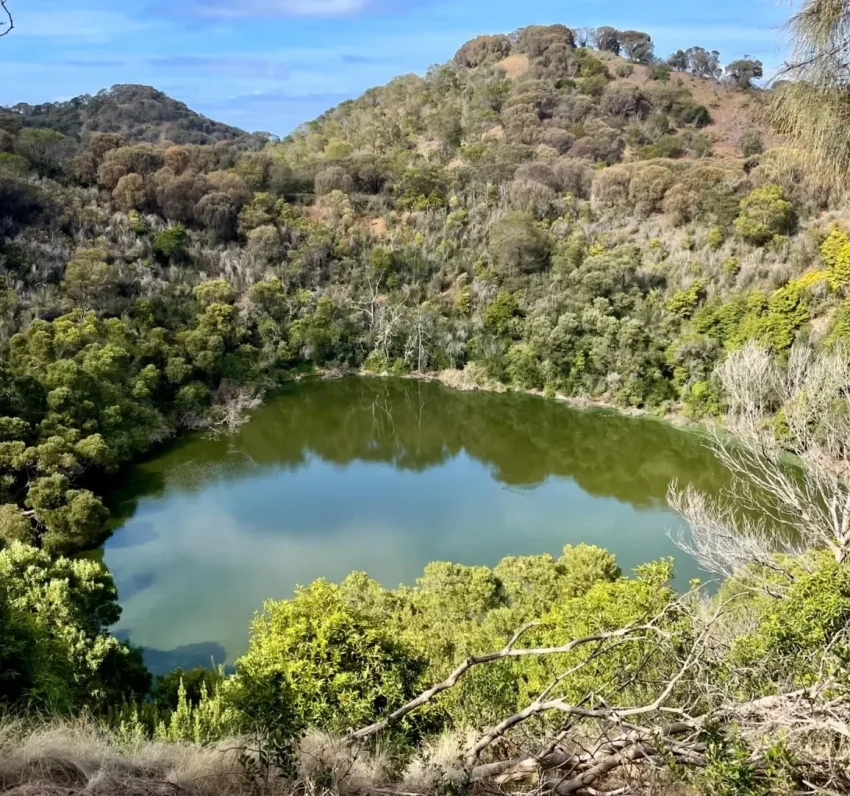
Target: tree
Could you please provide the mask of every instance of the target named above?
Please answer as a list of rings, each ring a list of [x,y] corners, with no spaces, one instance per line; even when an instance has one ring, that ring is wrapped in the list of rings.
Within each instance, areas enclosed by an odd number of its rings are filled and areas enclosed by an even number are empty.
[[[689,69],[690,62],[688,54],[685,50],[679,49],[668,57],[667,63],[670,68],[674,70],[683,72]]]
[[[618,32],[615,28],[608,26],[603,26],[595,29],[591,36],[592,40],[596,48],[601,51],[611,52],[616,55],[620,54],[621,43]]]
[[[39,542],[45,549],[52,552],[70,552],[89,548],[101,540],[108,513],[101,500],[88,490],[71,489],[67,478],[59,473],[37,479],[31,484],[27,494],[26,503],[33,511],[35,520],[44,529]]]
[[[536,227],[532,216],[526,212],[512,211],[491,226],[489,237],[489,253],[495,265],[503,275],[515,275],[533,273],[543,270],[548,263],[549,251],[548,242],[544,233]]]
[[[338,166],[331,166],[317,173],[315,179],[315,193],[322,195],[327,194],[335,190],[339,190],[349,194],[353,189],[353,182],[351,177],[345,170]]]
[[[692,74],[698,77],[717,79],[722,72],[719,62],[720,56],[718,51],[707,52],[703,47],[691,47],[686,52],[688,67]]]
[[[105,262],[106,252],[100,249],[82,249],[77,252],[74,257],[67,265],[63,279],[63,289],[76,306],[85,309],[103,309],[106,304],[114,298],[117,281],[117,274],[114,266]]]
[[[146,187],[142,175],[131,173],[120,177],[113,192],[113,197],[118,205],[127,212],[141,208],[145,202],[146,196]]]
[[[208,184],[203,176],[193,171],[187,171],[179,176],[164,181],[158,185],[155,191],[157,202],[163,215],[169,220],[184,223],[191,222],[194,217],[195,206],[208,191]]]
[[[30,128],[25,128],[19,134],[15,144],[17,152],[31,163],[40,174],[50,177],[56,177],[64,173],[72,156],[75,146],[73,141],[54,130]]]
[[[794,579],[775,557],[776,550],[794,557],[809,549],[827,550],[839,565],[850,557],[850,486],[846,480],[848,466],[850,358],[844,347],[817,353],[803,344],[793,347],[783,368],[762,345],[751,343],[730,354],[717,370],[728,406],[726,425],[735,432],[734,441],[717,434],[712,443],[718,457],[737,477],[731,499],[712,500],[691,487],[670,489],[671,504],[691,523],[692,534],[680,537],[680,543],[696,557],[703,569],[728,576],[738,574],[755,564],[769,570],[753,572],[757,577],[776,572],[778,579],[769,587],[780,590],[789,587]],[[779,440],[767,418],[781,410],[782,436]],[[797,467],[792,467],[785,457],[789,448],[797,457]]]
[[[725,71],[727,80],[736,88],[744,90],[752,87],[752,80],[759,79],[763,76],[763,66],[760,60],[751,59],[745,56],[744,58],[735,60],[727,65]]]
[[[654,46],[649,35],[643,32],[631,30],[619,32],[618,37],[626,56],[631,60],[646,64],[650,63],[653,58]]]
[[[202,197],[195,206],[194,214],[199,223],[211,231],[220,240],[224,241],[232,239],[236,234],[238,213],[236,205],[232,198],[226,193],[220,192],[213,192]]]
[[[798,158],[807,165],[807,174],[822,185],[843,187],[850,168],[847,117],[850,101],[847,93],[848,77],[846,66],[850,44],[847,35],[847,27],[850,20],[850,5],[844,0],[833,2],[806,0],[788,23],[792,44],[792,54],[781,75],[783,79],[777,86],[771,102],[769,115],[773,128],[796,144]]]
[[[45,552],[19,543],[15,543],[0,552],[0,666],[4,675],[0,680],[0,703],[7,707],[18,706],[25,700],[31,706],[67,712],[87,706],[93,708],[123,697],[132,698],[147,690],[151,680],[141,666],[137,653],[117,641],[107,632],[120,616],[116,590],[111,577],[101,565],[93,561],[53,558]]]
[[[481,35],[467,42],[455,53],[453,60],[457,66],[467,68],[474,68],[488,61],[495,61],[510,56],[511,46],[510,38],[503,35]]]
[[[154,240],[153,246],[155,254],[161,259],[167,262],[178,263],[185,261],[187,257],[188,235],[184,227],[180,224],[175,224],[158,233]]]

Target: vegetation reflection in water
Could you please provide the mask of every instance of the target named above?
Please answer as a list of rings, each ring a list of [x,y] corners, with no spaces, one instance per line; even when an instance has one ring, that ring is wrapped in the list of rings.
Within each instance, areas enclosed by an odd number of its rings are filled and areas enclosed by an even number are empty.
[[[677,551],[666,533],[679,522],[664,504],[667,486],[674,477],[714,493],[723,486],[724,472],[697,436],[653,420],[628,418],[606,412],[581,412],[528,395],[454,392],[432,382],[354,378],[293,384],[271,399],[237,435],[216,441],[197,436],[180,440],[156,458],[134,468],[112,498],[117,530],[105,546],[104,559],[116,578],[124,611],[119,631],[146,647],[148,664],[157,669],[231,660],[245,648],[251,615],[266,599],[288,597],[296,586],[320,577],[336,580],[362,569],[388,586],[413,582],[428,561],[438,560],[494,565],[506,555],[558,553],[565,543],[590,542],[614,551],[623,569]],[[677,556],[680,585],[697,573],[694,563]]]

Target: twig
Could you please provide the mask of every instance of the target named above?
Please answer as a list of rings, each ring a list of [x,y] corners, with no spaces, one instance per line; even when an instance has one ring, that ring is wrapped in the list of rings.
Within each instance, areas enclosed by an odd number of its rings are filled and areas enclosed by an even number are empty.
[[[14,21],[10,10],[9,9],[7,4],[8,0],[0,0],[0,7],[9,21],[0,25],[0,37],[8,35],[14,28]]]

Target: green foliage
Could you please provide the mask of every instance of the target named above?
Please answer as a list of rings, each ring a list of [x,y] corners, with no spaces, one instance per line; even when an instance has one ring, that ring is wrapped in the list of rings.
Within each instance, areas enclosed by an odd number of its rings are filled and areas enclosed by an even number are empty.
[[[175,224],[157,234],[154,239],[153,248],[157,256],[168,262],[179,264],[185,261],[187,257],[186,249],[188,241],[186,230],[181,224]]]
[[[270,726],[275,726],[283,715],[294,733],[307,725],[338,731],[368,723],[398,707],[413,696],[422,670],[422,663],[413,651],[405,648],[390,630],[347,601],[341,588],[320,580],[300,590],[292,600],[266,603],[263,613],[254,620],[249,650],[237,662],[237,677],[228,684],[227,694],[241,712],[243,704],[256,705]],[[258,692],[265,696],[261,702],[251,698]]]
[[[824,264],[828,267],[828,279],[831,288],[836,291],[843,291],[850,282],[850,237],[844,232],[836,228],[832,230],[823,243],[820,250]]]
[[[667,304],[667,309],[672,313],[682,318],[690,318],[693,314],[701,301],[704,299],[706,284],[706,280],[702,279],[696,281],[686,290],[678,291],[672,295]]]
[[[83,560],[53,559],[45,552],[16,542],[0,551],[0,631],[0,705],[17,706],[25,699],[28,704],[47,709],[68,711],[87,706],[94,707],[146,691],[150,683],[137,652],[121,644],[107,633],[120,614],[115,588],[110,575],[97,563]]]
[[[757,246],[762,246],[770,242],[777,236],[790,234],[796,223],[796,214],[793,203],[786,199],[782,188],[775,184],[769,184],[752,190],[740,203],[740,212],[734,223],[736,233],[747,242]]]
[[[824,552],[813,552],[800,561],[783,562],[794,578],[786,597],[779,601],[766,596],[761,597],[757,605],[760,615],[758,627],[737,637],[732,644],[725,660],[725,675],[744,698],[755,698],[773,692],[777,684],[789,690],[814,683],[822,667],[824,648],[850,621],[850,573],[845,565],[837,563],[832,555]],[[738,585],[733,580],[725,588],[732,594]]]
[[[544,232],[537,227],[531,215],[526,212],[514,211],[509,213],[492,225],[489,231],[489,254],[499,273],[505,276],[515,276],[539,272],[547,267],[549,255],[549,243]]]

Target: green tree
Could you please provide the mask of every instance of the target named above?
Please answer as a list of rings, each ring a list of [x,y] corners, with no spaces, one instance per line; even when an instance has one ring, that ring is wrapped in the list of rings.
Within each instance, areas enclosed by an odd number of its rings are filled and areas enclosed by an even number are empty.
[[[339,586],[320,580],[307,587],[299,589],[292,600],[266,603],[263,613],[254,620],[248,651],[236,663],[237,676],[227,690],[238,709],[244,696],[253,704],[252,693],[263,695],[262,711],[273,721],[277,715],[285,715],[294,730],[309,726],[339,731],[366,724],[398,707],[414,695],[423,666],[421,661],[401,644],[391,629],[349,604]]]
[[[0,704],[16,707],[24,698],[29,705],[47,709],[69,711],[89,706],[94,708],[111,701],[134,697],[147,691],[151,680],[140,664],[138,652],[121,644],[107,632],[120,615],[116,591],[110,575],[98,563],[83,560],[53,559],[45,552],[14,542],[10,547],[0,550],[0,654]]]
[[[494,265],[503,276],[515,276],[538,272],[547,268],[549,257],[549,246],[546,234],[536,226],[533,218],[528,212],[514,211],[507,214],[489,228],[489,252]]]

